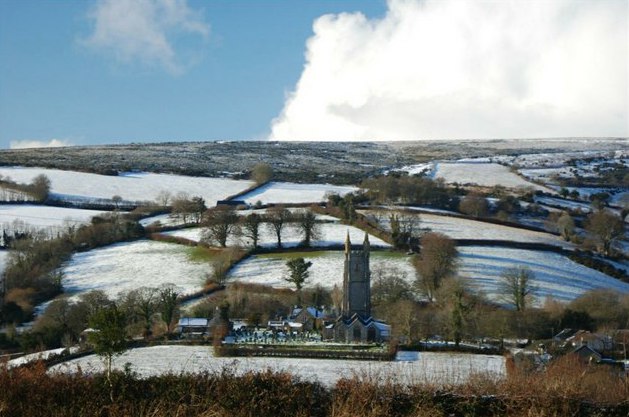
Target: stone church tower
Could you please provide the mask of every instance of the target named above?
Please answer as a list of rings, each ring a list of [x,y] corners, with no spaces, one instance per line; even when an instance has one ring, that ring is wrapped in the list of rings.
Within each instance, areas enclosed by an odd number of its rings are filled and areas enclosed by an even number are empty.
[[[367,233],[361,248],[352,250],[349,234],[348,231],[345,243],[345,254],[343,284],[343,293],[342,316],[348,318],[357,313],[363,320],[371,317],[370,271],[369,267],[370,249],[370,245]]]

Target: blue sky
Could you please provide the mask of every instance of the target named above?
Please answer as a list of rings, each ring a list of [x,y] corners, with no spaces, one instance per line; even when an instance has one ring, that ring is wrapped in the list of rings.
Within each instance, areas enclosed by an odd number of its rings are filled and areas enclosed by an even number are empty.
[[[286,140],[357,140],[617,136],[629,136],[628,5],[627,0],[461,1],[390,0],[352,1],[274,0],[96,0],[86,1],[0,0],[0,148],[46,145],[79,145],[136,142],[263,139]]]
[[[292,0],[256,1],[188,1],[188,8],[197,12],[209,29],[208,37],[189,35],[177,39],[176,48],[184,68],[174,73],[155,62],[121,62],[110,53],[82,44],[93,30],[94,22],[87,17],[97,2],[65,1],[0,0],[0,147],[7,148],[12,141],[48,141],[55,139],[75,144],[118,143],[174,140],[263,139],[269,134],[269,122],[280,113],[286,93],[293,88],[303,70],[305,41],[312,35],[312,22],[322,14],[360,11],[370,16],[382,14],[385,9],[384,1],[296,1]]]

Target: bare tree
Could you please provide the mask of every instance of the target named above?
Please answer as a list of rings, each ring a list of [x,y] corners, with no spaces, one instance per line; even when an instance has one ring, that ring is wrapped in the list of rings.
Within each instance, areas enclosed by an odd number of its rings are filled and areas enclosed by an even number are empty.
[[[262,184],[268,181],[272,178],[273,174],[273,169],[269,164],[265,163],[258,163],[253,167],[251,171],[250,178],[258,184]]]
[[[208,283],[212,282],[221,285],[223,285],[227,277],[227,273],[233,264],[233,263],[239,256],[239,250],[236,248],[229,248],[225,250],[222,250],[217,256],[213,257],[211,264],[212,268],[212,272],[207,281]]]
[[[232,207],[224,206],[220,206],[209,210],[206,213],[204,222],[203,239],[212,242],[216,242],[222,247],[226,247],[229,236],[238,232],[239,228],[238,225],[239,217]]]
[[[122,203],[123,199],[120,195],[114,195],[112,198],[112,202],[114,203],[116,211],[117,210],[118,210],[121,203]]]
[[[284,207],[279,205],[273,207],[268,210],[266,218],[270,226],[274,232],[277,238],[277,247],[280,248],[282,247],[282,243],[281,239],[282,235],[282,231],[285,225],[290,221],[292,216],[290,211]]]
[[[419,333],[418,330],[419,325],[418,314],[420,310],[419,305],[411,299],[401,299],[390,305],[392,306],[388,309],[387,320],[394,330],[396,334],[404,339],[406,343],[411,343],[418,338]]]
[[[599,240],[602,253],[606,256],[611,255],[612,244],[618,239],[624,235],[624,223],[621,217],[607,210],[600,210],[589,215],[586,224],[586,230],[595,236]]]
[[[418,288],[430,301],[434,301],[436,291],[439,289],[444,279],[454,274],[456,270],[456,260],[458,255],[454,241],[443,234],[431,232],[424,235],[421,240],[421,253],[415,256],[414,263],[415,268],[418,274],[418,278],[416,284]]]
[[[153,319],[158,310],[158,306],[159,296],[157,288],[149,287],[141,287],[128,292],[123,297],[122,304],[128,312],[128,317],[130,318],[135,322],[141,322],[143,326],[143,335],[145,338],[151,336],[152,330]]]
[[[35,177],[32,182],[31,185],[32,194],[37,201],[45,201],[48,197],[50,190],[51,186],[51,182],[49,178],[44,174],[40,174]]]
[[[524,311],[533,300],[533,296],[535,275],[531,269],[525,266],[519,266],[505,269],[501,276],[501,292],[504,300],[513,306],[518,311]]]
[[[476,217],[482,217],[486,216],[489,210],[487,199],[483,195],[475,193],[470,193],[461,199],[459,205],[459,209],[462,213],[470,215]]]
[[[334,284],[331,294],[332,302],[334,310],[338,313],[340,313],[342,307],[343,299],[343,292],[341,288],[336,284]]]
[[[173,284],[166,284],[159,289],[158,298],[158,306],[162,321],[163,321],[167,328],[167,332],[169,335],[172,331],[172,325],[178,314],[178,298],[179,294]]]
[[[168,206],[172,196],[170,192],[166,190],[161,190],[157,195],[155,200],[158,205],[164,208]]]
[[[179,192],[172,200],[172,213],[183,221],[183,223],[187,223],[189,216],[191,212],[190,205],[190,198],[188,194],[184,192]]]
[[[311,241],[320,238],[320,230],[319,225],[316,221],[316,216],[311,210],[307,210],[296,214],[295,219],[298,227],[303,237],[302,244],[306,247],[311,247]]]
[[[242,225],[241,227],[241,231],[244,237],[251,239],[253,248],[257,248],[259,240],[260,234],[260,225],[262,224],[263,220],[262,216],[261,216],[256,213],[251,213],[245,217],[241,221]]]
[[[372,269],[371,276],[372,283],[371,292],[372,296],[371,299],[373,307],[384,306],[386,309],[390,305],[399,301],[413,298],[411,286],[404,272],[397,268],[377,268]]]
[[[79,296],[78,304],[84,304],[87,308],[86,312],[87,318],[101,309],[112,304],[114,302],[101,290],[92,290]]]
[[[202,197],[198,196],[194,196],[188,203],[192,218],[193,221],[198,224],[201,222],[203,215],[207,209],[205,201]]]
[[[575,224],[572,218],[569,213],[563,212],[557,220],[557,228],[559,232],[563,239],[567,241],[571,239],[572,236],[574,236],[575,228]]]
[[[468,291],[463,282],[459,279],[449,279],[446,285],[441,289],[445,296],[444,301],[447,317],[446,325],[456,346],[458,347],[462,339],[466,327],[468,323],[468,317],[473,305],[470,301],[468,295]]]
[[[420,224],[421,220],[419,214],[402,214],[394,213],[389,216],[390,226],[395,247],[405,249],[415,249],[416,251],[419,241]]]

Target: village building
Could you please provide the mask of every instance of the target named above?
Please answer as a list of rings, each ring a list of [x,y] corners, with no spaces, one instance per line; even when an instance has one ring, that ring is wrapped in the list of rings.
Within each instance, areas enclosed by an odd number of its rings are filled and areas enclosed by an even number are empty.
[[[372,317],[371,312],[370,252],[370,242],[366,233],[362,246],[353,249],[348,232],[346,239],[344,252],[345,254],[343,280],[343,299],[341,309],[341,315],[333,322],[327,325],[324,331],[324,337],[338,342],[349,343],[385,342],[389,340],[391,332],[389,325]]]
[[[198,338],[210,335],[209,334],[209,319],[205,318],[187,317],[183,317],[179,319],[176,329],[175,327],[175,333],[179,334],[180,337],[185,338]]]
[[[223,316],[220,307],[217,306],[212,319],[191,317],[181,317],[175,330],[175,333],[179,334],[179,338],[196,338],[213,337],[218,330],[222,334],[226,334],[231,327],[231,323]]]
[[[306,307],[304,308],[296,306],[292,311],[289,317],[289,322],[292,323],[300,324],[302,331],[308,331],[319,330],[323,328],[324,320],[329,317],[323,309],[319,309],[315,307]]]

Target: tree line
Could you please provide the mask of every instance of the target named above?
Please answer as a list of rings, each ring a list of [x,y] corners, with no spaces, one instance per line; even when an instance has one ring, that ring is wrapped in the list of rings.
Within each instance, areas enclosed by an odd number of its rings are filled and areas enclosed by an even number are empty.
[[[144,232],[142,227],[128,215],[117,213],[109,213],[92,218],[91,223],[78,226],[68,226],[63,233],[52,239],[35,234],[12,240],[2,280],[2,294],[3,300],[0,311],[0,323],[19,323],[28,320],[32,315],[35,306],[61,293],[61,281],[63,277],[59,267],[77,251],[84,251],[116,242],[135,239],[143,236]]]
[[[9,190],[18,193],[15,194],[4,192],[4,197],[11,199],[7,201],[24,201],[24,198],[20,197],[20,192],[30,197],[25,200],[31,199],[38,202],[43,202],[48,198],[51,187],[51,180],[44,174],[40,174],[33,178],[32,182],[27,184],[14,182],[10,177],[4,177],[0,176],[0,189],[5,190]]]
[[[292,227],[298,230],[302,238],[300,246],[305,247],[310,247],[313,240],[320,238],[320,224],[316,218],[316,214],[308,209],[292,212],[283,206],[277,205],[267,209],[263,215],[253,212],[245,216],[240,216],[232,206],[218,206],[206,211],[202,220],[203,232],[203,241],[226,248],[229,237],[243,237],[249,240],[254,249],[259,247],[262,227],[266,228],[275,235],[277,248],[283,248],[282,237],[287,228]]]

